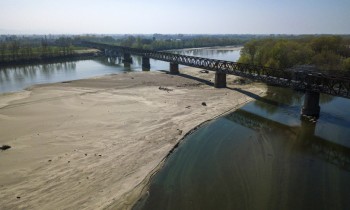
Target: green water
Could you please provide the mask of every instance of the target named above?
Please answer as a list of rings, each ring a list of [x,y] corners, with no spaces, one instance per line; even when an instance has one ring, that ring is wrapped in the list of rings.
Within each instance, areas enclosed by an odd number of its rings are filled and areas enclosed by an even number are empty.
[[[237,111],[213,121],[201,127],[198,131],[187,137],[179,147],[166,162],[164,167],[152,178],[148,194],[134,206],[134,209],[164,210],[169,209],[298,209],[350,209],[350,100],[322,95],[321,100],[321,115],[316,124],[308,120],[301,120],[299,116],[304,94],[287,89],[270,87],[268,95],[263,98],[241,91],[257,99],[257,101],[249,103]]]

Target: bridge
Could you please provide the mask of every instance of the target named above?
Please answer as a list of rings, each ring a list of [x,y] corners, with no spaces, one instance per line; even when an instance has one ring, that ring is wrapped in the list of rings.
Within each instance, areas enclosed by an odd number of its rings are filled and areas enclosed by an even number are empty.
[[[132,63],[131,55],[142,56],[142,68],[146,70],[150,70],[150,59],[165,61],[170,63],[170,74],[179,74],[179,64],[182,65],[204,69],[215,72],[215,81],[214,86],[217,88],[226,88],[226,75],[229,74],[251,79],[271,85],[275,85],[290,88],[297,90],[305,91],[305,98],[303,107],[301,113],[303,115],[318,117],[320,112],[319,99],[321,93],[342,97],[350,98],[350,78],[343,77],[308,71],[301,71],[281,69],[277,69],[263,66],[239,63],[230,61],[219,60],[199,57],[183,55],[166,52],[149,50],[111,45],[91,42],[82,41],[81,45],[92,48],[99,49],[107,55],[114,56],[123,56],[123,61],[125,64]]]

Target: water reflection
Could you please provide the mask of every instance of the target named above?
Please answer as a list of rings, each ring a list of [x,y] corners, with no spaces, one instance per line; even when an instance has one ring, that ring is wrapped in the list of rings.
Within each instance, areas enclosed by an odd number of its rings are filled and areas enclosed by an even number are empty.
[[[231,61],[237,61],[240,55],[240,48],[234,49],[222,49],[208,48],[205,48],[201,49],[189,49],[185,51],[183,50],[179,50],[169,51],[173,53],[183,54],[191,56],[202,57],[215,59]]]
[[[122,67],[122,57],[99,57],[95,59],[94,60],[103,65],[108,66],[113,66]]]
[[[350,204],[350,171],[350,149],[349,138],[350,100],[326,96],[323,102],[320,118],[316,123],[309,120],[301,120],[299,116],[302,102],[302,93],[295,93],[291,90],[280,88],[271,87],[270,92],[265,98],[248,104],[237,111],[204,126],[188,137],[166,163],[164,167],[153,179],[149,191],[149,195],[136,205],[133,209],[266,209],[350,209]],[[344,108],[338,110],[339,105]]]
[[[57,82],[80,79],[90,77],[107,74],[116,73],[123,71],[123,67],[116,65],[111,65],[111,62],[107,62],[102,59],[106,58],[100,58],[96,60],[87,60],[72,62],[63,62],[50,64],[32,65],[21,66],[5,68],[0,69],[0,93],[20,90],[32,85],[37,84]]]

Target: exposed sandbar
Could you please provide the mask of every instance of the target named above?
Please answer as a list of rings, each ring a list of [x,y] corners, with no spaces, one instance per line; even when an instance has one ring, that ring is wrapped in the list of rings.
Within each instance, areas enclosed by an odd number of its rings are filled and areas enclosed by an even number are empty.
[[[175,76],[159,72],[144,72],[126,73],[68,82],[34,86],[26,91],[0,95],[0,145],[10,145],[11,149],[0,152],[0,205],[2,209],[102,209],[106,207],[116,206],[127,209],[133,201],[126,200],[126,196],[150,174],[185,134],[198,125],[221,114],[234,109],[254,99],[232,88],[239,88],[258,95],[265,94],[265,86],[256,84],[240,85],[233,82],[237,77],[228,76],[229,89],[217,89],[204,83],[213,81],[214,74],[199,73],[199,69],[187,68],[181,70],[183,75]]]

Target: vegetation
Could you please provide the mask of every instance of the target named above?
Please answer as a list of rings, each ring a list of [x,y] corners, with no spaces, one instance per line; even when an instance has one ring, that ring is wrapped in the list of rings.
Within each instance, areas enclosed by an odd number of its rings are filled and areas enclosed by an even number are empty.
[[[185,48],[206,47],[217,46],[242,45],[252,38],[259,38],[259,36],[251,35],[180,35],[164,35],[156,34],[151,36],[143,35],[134,36],[130,35],[114,38],[110,36],[99,37],[97,36],[82,36],[78,38],[90,41],[116,45],[128,47],[145,49],[156,50],[180,49]]]
[[[170,35],[154,34],[152,35],[115,35],[111,36],[97,35],[61,36],[6,36],[4,35],[0,36],[0,64],[9,63],[17,63],[22,61],[41,60],[49,60],[52,58],[66,58],[73,57],[76,50],[84,48],[73,45],[79,41],[84,40],[122,46],[155,50],[162,50],[186,48],[203,47],[235,45],[244,45],[241,54],[240,62],[279,68],[290,68],[297,65],[312,65],[324,70],[347,70],[350,72],[350,36],[315,36],[271,35],[186,35],[180,34]]]
[[[174,35],[169,35],[156,34],[152,35],[139,35],[135,36],[131,35],[116,35],[112,36],[96,35],[59,36],[55,36],[51,35],[47,36],[41,36],[37,35],[29,36],[0,35],[0,64],[16,64],[29,61],[42,61],[51,60],[54,58],[70,58],[75,56],[75,50],[82,48],[74,45],[82,40],[128,47],[157,50],[161,50],[198,47],[222,46],[233,45],[242,45],[249,40],[253,38],[261,38],[257,35],[184,35],[180,34]]]
[[[315,66],[318,70],[345,70],[350,71],[350,38],[338,36],[316,36],[314,37],[300,37],[296,39],[268,39],[254,40],[247,42],[241,52],[241,56],[238,62],[254,64],[283,69],[301,65]]]
[[[34,60],[47,60],[51,58],[62,58],[70,56],[74,54],[74,50],[79,48],[73,47],[73,39],[66,37],[61,37],[54,40],[49,40],[46,36],[39,39],[19,38],[21,37],[11,36],[4,40],[0,41],[0,63],[5,63],[22,62]]]

